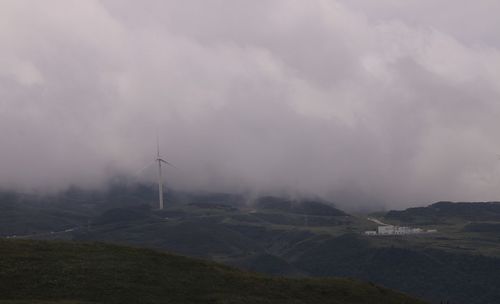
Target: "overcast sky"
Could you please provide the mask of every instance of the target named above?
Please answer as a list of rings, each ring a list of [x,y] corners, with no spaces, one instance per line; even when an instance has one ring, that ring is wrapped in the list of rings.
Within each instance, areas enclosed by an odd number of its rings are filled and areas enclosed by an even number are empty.
[[[174,188],[324,196],[344,205],[370,204],[401,207],[441,200],[500,200],[500,0],[185,0],[101,0],[0,0],[0,188],[60,189],[70,184],[97,186],[114,173],[127,173],[144,180],[155,175],[151,168],[140,171],[155,157],[157,129],[161,137],[162,154],[180,169],[167,169],[167,183]]]

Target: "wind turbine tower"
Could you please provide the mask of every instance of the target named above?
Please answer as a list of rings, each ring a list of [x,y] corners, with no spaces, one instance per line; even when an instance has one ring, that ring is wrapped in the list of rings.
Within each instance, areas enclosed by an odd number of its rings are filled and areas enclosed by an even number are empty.
[[[163,187],[162,168],[162,163],[168,164],[168,162],[162,159],[160,155],[160,153],[159,138],[157,136],[157,157],[156,161],[158,162],[158,181],[159,201],[159,209],[162,210],[164,206],[163,201]]]

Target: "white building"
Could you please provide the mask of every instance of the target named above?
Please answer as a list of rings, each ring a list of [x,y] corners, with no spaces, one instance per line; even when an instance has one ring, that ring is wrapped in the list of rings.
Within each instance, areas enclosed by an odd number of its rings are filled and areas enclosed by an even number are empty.
[[[399,226],[387,225],[383,225],[385,226],[379,226],[376,231],[365,231],[365,235],[373,236],[374,235],[403,235],[418,234],[426,232],[423,229],[419,228],[415,228]]]
[[[377,234],[380,235],[394,235],[395,233],[395,226],[389,225],[385,226],[379,226],[377,230]]]

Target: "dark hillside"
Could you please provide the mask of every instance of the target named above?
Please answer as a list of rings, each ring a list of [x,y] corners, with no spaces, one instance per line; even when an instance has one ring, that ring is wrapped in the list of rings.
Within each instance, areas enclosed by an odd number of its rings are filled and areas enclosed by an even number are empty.
[[[415,304],[423,302],[384,288],[347,279],[295,279],[271,278],[256,274],[243,272],[223,265],[150,250],[109,245],[38,241],[22,241],[0,240],[0,303],[57,303],[61,300],[77,303],[91,302],[96,303],[271,303],[275,304],[284,303],[382,303],[386,304],[397,303]]]
[[[456,203],[450,202],[439,202],[426,207],[409,208],[401,211],[390,211],[384,216],[388,219],[398,220],[402,222],[424,224],[438,224],[451,219],[458,219],[470,221],[500,221],[500,202],[475,202],[471,203],[463,202]]]
[[[255,203],[255,207],[258,209],[271,210],[284,212],[289,213],[301,214],[305,215],[328,216],[347,216],[347,214],[331,205],[330,203],[314,200],[301,200],[295,201],[277,197],[267,196],[258,199]]]
[[[24,195],[16,193],[4,192],[0,192],[0,236],[27,235],[35,233],[59,231],[83,225],[87,222],[90,217],[91,212],[84,210],[76,210],[66,205],[60,205],[54,202],[49,197],[40,197],[32,195]]]
[[[480,223],[472,223],[468,224],[464,227],[463,231],[468,232],[490,233],[500,234],[500,223],[484,223],[478,222]]]
[[[290,252],[289,257],[293,260],[292,265],[314,276],[331,276],[354,277],[379,283],[385,286],[406,292],[435,302],[446,301],[465,304],[474,303],[497,303],[500,296],[500,272],[500,259],[476,255],[459,254],[424,248],[418,250],[400,247],[373,247],[368,240],[355,235],[344,235],[336,238],[303,242],[301,248],[296,248],[296,252]]]
[[[127,222],[147,219],[152,217],[151,212],[149,205],[144,205],[144,207],[126,208],[118,208],[110,209],[104,212],[92,220],[92,224],[102,225],[106,224],[123,222]]]

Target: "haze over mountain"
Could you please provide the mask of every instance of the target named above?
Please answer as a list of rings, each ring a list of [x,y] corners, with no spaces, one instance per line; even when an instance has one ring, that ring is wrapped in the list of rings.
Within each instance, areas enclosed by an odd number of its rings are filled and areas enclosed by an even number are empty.
[[[155,132],[160,132],[163,156],[180,168],[168,170],[167,183],[177,189],[319,196],[348,206],[367,205],[408,206],[412,202],[497,200],[500,196],[499,131],[500,127],[500,31],[500,1],[431,0],[390,1],[348,0],[327,1],[273,0],[268,1],[216,0],[211,1],[53,0],[41,1],[5,0],[0,3],[0,188],[59,190],[71,184],[98,188],[111,176],[119,174],[131,175],[140,180],[152,179],[154,171],[141,169],[155,156]]]

